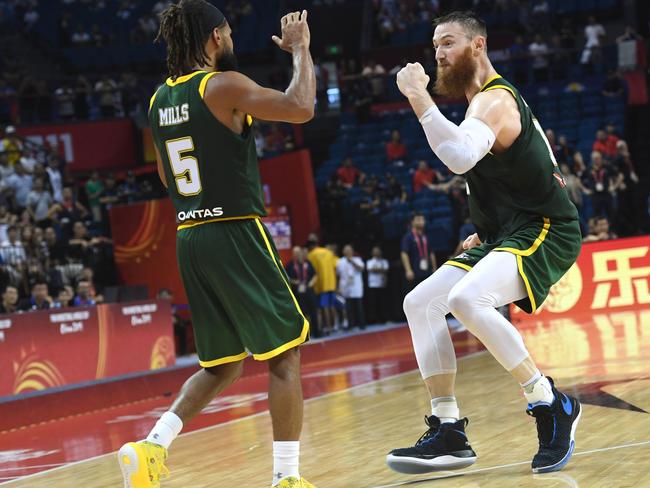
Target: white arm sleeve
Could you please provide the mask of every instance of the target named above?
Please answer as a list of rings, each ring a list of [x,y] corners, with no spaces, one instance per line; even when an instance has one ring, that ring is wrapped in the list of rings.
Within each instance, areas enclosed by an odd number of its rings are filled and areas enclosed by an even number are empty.
[[[497,138],[491,128],[481,120],[471,117],[465,120],[458,126],[444,117],[435,104],[421,116],[420,121],[430,146],[441,161],[455,174],[464,174],[475,166],[477,162],[488,153]]]

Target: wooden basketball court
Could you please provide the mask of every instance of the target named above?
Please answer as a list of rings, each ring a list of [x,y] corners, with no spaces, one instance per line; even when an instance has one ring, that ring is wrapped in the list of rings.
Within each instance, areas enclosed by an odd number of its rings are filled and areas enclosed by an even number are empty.
[[[605,488],[650,486],[650,364],[650,316],[649,312],[631,311],[578,319],[564,318],[545,322],[533,320],[519,325],[527,345],[547,375],[552,376],[560,388],[582,399],[584,411],[576,436],[576,451],[568,466],[562,472],[538,475],[531,474],[530,463],[537,442],[534,420],[524,413],[525,403],[517,385],[486,351],[474,353],[459,360],[457,394],[462,414],[470,417],[468,433],[480,460],[472,467],[464,470],[409,477],[390,471],[383,461],[389,449],[411,445],[424,430],[423,417],[428,410],[428,400],[418,373],[411,371],[308,400],[306,405],[301,464],[302,474],[320,488],[371,488],[409,486],[453,487],[570,487]],[[262,413],[183,435],[172,446],[169,462],[172,477],[161,484],[163,488],[193,488],[231,486],[269,487],[272,467],[270,421],[267,413]],[[6,486],[31,488],[60,487],[120,487],[122,482],[113,453],[8,482]],[[368,374],[357,365],[355,374]]]

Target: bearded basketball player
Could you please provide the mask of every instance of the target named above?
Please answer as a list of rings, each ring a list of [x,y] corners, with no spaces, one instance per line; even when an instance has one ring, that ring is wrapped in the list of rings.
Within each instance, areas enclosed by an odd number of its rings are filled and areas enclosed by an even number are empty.
[[[315,81],[306,11],[289,13],[281,19],[282,37],[273,36],[273,42],[293,56],[293,79],[285,92],[263,88],[237,71],[230,25],[219,10],[204,0],[182,0],[162,12],[159,36],[166,44],[169,76],[151,98],[149,116],[157,155],[158,173],[175,207],[179,224],[176,242],[179,271],[189,300],[200,368],[184,385],[169,411],[163,414],[144,441],[126,443],[117,454],[126,488],[158,488],[168,473],[165,463],[169,447],[184,426],[217,395],[241,376],[243,360],[251,353],[256,360],[267,361],[269,372],[269,404],[274,436],[273,448],[274,468],[271,486],[281,488],[314,488],[299,474],[299,440],[303,417],[299,346],[308,339],[309,325],[293,295],[270,234],[261,221],[265,211],[251,118],[298,123],[309,121],[314,113]],[[219,481],[217,472],[211,486],[231,485]],[[248,487],[245,474],[240,484]]]
[[[428,429],[413,447],[393,450],[387,457],[389,467],[402,473],[417,473],[466,467],[474,463],[477,457],[466,436],[467,418],[461,418],[455,395],[456,359],[445,318],[449,311],[472,332],[520,385],[528,404],[526,411],[536,419],[539,448],[532,461],[532,472],[537,473],[556,471],[565,466],[573,452],[575,431],[581,414],[581,406],[578,400],[557,390],[552,379],[543,375],[534,363],[518,331],[495,308],[514,302],[528,313],[533,313],[544,301],[552,285],[560,279],[576,260],[581,247],[581,235],[577,211],[567,195],[564,180],[542,129],[517,89],[495,71],[487,55],[486,24],[471,12],[455,12],[436,20],[433,41],[437,63],[436,93],[451,98],[465,97],[470,102],[464,121],[457,126],[443,116],[427,91],[429,78],[419,63],[409,64],[397,74],[397,85],[419,119],[431,149],[453,173],[466,176],[470,214],[478,231],[464,242],[464,252],[448,261],[405,297],[404,306],[420,371],[431,397],[431,415],[426,417]]]

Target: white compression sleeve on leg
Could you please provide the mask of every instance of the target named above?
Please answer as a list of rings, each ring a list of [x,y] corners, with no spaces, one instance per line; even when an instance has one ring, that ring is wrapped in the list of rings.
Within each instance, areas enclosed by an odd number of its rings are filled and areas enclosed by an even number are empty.
[[[448,296],[451,289],[468,273],[464,270],[450,266],[441,266],[434,274],[421,283],[404,298],[404,308],[411,334],[415,354],[422,378],[426,379],[434,375],[456,373],[456,357],[445,317],[448,312]]]
[[[490,127],[482,121],[473,117],[467,118],[458,126],[444,117],[435,104],[421,116],[420,121],[430,146],[434,152],[451,171],[457,174],[464,174],[475,166],[477,162],[487,154],[496,140],[496,136]]]

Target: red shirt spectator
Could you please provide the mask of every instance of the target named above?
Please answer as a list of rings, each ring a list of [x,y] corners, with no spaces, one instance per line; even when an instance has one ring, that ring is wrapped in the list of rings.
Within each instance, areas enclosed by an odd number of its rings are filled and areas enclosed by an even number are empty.
[[[616,135],[612,134],[608,134],[603,130],[597,131],[596,140],[592,147],[592,151],[597,151],[601,153],[604,157],[608,158],[612,158],[616,156],[617,152],[616,148],[616,144],[619,139]]]
[[[388,162],[392,162],[398,160],[404,159],[407,153],[407,149],[405,145],[401,140],[401,133],[397,130],[393,130],[391,136],[391,140],[386,145],[386,158]]]
[[[360,170],[354,166],[350,157],[347,157],[342,163],[341,167],[338,168],[337,173],[338,180],[342,183],[345,187],[350,188],[355,185],[357,181],[362,182],[364,178],[364,174]]]
[[[416,193],[420,191],[425,187],[432,185],[437,176],[435,171],[429,167],[426,161],[423,160],[419,162],[418,168],[414,174],[413,179],[413,189]]]

